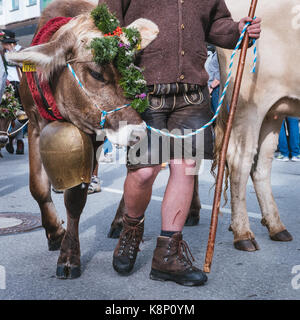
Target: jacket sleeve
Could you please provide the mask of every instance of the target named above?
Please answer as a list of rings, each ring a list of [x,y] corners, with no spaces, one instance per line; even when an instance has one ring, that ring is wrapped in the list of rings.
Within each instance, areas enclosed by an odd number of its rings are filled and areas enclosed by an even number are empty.
[[[225,0],[217,0],[215,5],[212,10],[210,20],[210,24],[207,30],[206,35],[206,41],[217,46],[228,49],[232,49],[235,47],[238,40],[240,36],[240,34],[238,26],[239,22],[234,22],[228,9],[224,1]]]
[[[128,8],[130,4],[130,0],[99,0],[98,3],[98,5],[105,3],[107,4],[111,12],[112,13],[116,15],[120,22],[121,26],[124,26],[124,17]]]

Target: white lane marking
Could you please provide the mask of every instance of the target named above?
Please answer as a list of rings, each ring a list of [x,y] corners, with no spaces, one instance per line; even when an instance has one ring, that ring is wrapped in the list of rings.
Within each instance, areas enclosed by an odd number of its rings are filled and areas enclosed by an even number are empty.
[[[14,184],[8,184],[10,185],[7,185],[3,187],[0,188],[0,192],[5,191],[3,190],[8,189],[14,186],[12,185]]]
[[[102,190],[107,192],[119,194],[123,194],[123,191],[121,190],[110,188],[103,187]],[[248,212],[248,216],[256,219],[260,219],[262,218],[261,214],[256,213],[252,212]],[[212,211],[212,206],[203,204],[201,204],[201,207],[204,209]],[[152,197],[151,199],[158,201],[162,201],[163,199],[163,197],[157,196],[152,195]],[[231,214],[231,210],[227,208],[221,208],[221,213],[224,213]]]

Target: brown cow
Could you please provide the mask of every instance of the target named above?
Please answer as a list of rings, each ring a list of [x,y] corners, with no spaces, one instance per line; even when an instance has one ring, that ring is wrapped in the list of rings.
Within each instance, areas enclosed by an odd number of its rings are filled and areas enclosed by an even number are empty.
[[[96,27],[90,13],[94,6],[91,2],[83,0],[59,0],[51,3],[43,12],[38,26],[38,30],[48,21],[55,17],[75,17],[53,34],[50,42],[26,49],[21,52],[10,54],[9,59],[15,62],[27,61],[35,64],[45,77],[50,80],[51,85],[58,109],[65,120],[72,123],[86,133],[94,136],[100,132],[99,124],[101,119],[101,115],[95,104],[107,111],[128,103],[119,85],[120,76],[113,64],[100,66],[93,62],[92,52],[87,48],[94,37],[103,37],[102,33]],[[78,227],[80,215],[86,202],[87,192],[87,184],[83,189],[81,185],[65,191],[64,195],[66,208],[68,217],[67,230],[63,228],[51,198],[50,184],[40,158],[39,145],[40,132],[48,122],[41,117],[33,100],[25,76],[21,83],[20,94],[24,108],[29,118],[28,137],[29,141],[30,183],[30,191],[40,207],[42,218],[42,222],[48,241],[49,250],[60,250],[56,273],[58,278],[75,278],[80,276],[80,247],[78,233]],[[112,143],[127,145],[134,135],[140,135],[146,133],[144,124],[136,111],[131,108],[125,108],[108,116],[104,129],[106,135]],[[158,27],[149,20],[139,19],[129,26],[134,27],[140,31],[142,39],[141,44],[142,49],[155,39],[158,33]],[[72,66],[88,93],[88,98],[76,82],[71,73],[66,67],[67,61],[73,61]],[[126,120],[127,126],[123,125]]]

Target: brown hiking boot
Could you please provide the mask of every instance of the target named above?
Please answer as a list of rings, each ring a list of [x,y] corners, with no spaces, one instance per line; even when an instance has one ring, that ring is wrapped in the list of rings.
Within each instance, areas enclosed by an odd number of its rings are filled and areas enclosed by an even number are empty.
[[[123,220],[123,229],[119,239],[119,241],[114,251],[113,258],[113,266],[115,270],[119,273],[123,275],[129,274],[133,269],[137,254],[139,250],[139,245],[142,240],[143,235],[144,231],[144,218],[141,220],[137,219],[124,215]]]
[[[207,281],[207,277],[204,272],[192,265],[189,255],[195,261],[187,244],[182,238],[182,232],[177,232],[171,237],[157,237],[157,245],[154,252],[152,263],[152,267],[150,275],[150,279],[164,281],[173,281],[179,284],[187,286],[196,286],[203,285]]]

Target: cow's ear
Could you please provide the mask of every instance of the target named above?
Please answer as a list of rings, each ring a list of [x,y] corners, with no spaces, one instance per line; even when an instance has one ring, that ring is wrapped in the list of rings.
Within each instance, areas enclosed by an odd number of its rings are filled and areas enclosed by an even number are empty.
[[[41,45],[33,46],[18,52],[13,52],[7,53],[7,59],[16,63],[20,63],[27,62],[36,65],[37,69],[47,78],[56,70],[66,65],[67,56],[72,50],[75,44],[76,40],[75,36],[71,30],[66,30],[66,32],[61,32],[56,39],[50,42]]]
[[[149,45],[153,40],[155,40],[159,32],[158,26],[154,23],[147,19],[142,18],[138,19],[128,26],[128,28],[135,28],[140,32],[141,36],[141,49],[143,49]]]

